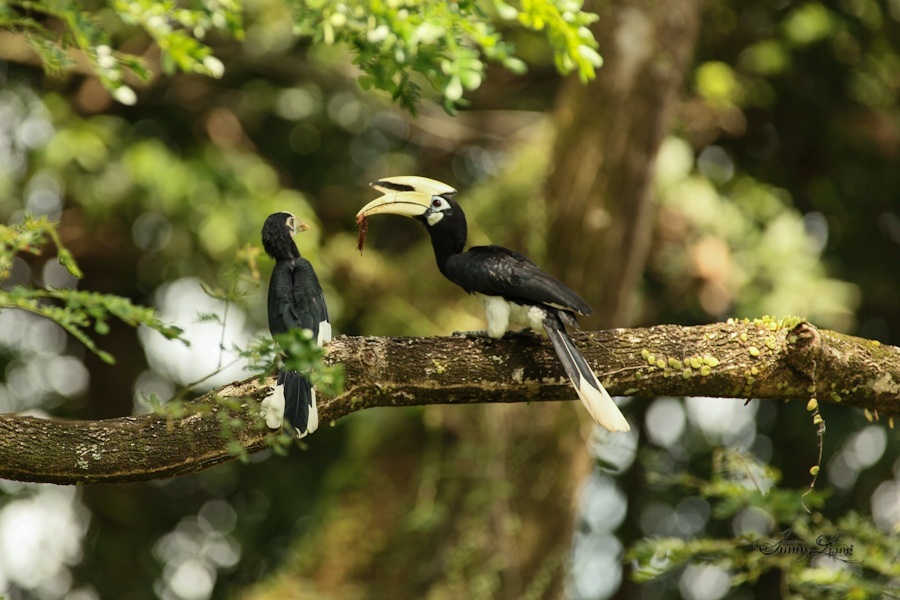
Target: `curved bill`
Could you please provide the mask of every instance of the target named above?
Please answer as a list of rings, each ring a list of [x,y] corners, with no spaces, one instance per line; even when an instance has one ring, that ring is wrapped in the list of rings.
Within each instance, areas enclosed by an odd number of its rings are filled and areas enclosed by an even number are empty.
[[[395,214],[413,217],[420,216],[428,210],[433,196],[438,195],[453,194],[457,191],[447,184],[428,178],[417,176],[398,176],[380,179],[369,185],[384,195],[366,204],[357,214],[357,220],[376,214]]]
[[[432,197],[416,191],[409,192],[390,192],[366,204],[356,215],[357,220],[377,214],[394,214],[412,217],[421,216],[428,210]]]

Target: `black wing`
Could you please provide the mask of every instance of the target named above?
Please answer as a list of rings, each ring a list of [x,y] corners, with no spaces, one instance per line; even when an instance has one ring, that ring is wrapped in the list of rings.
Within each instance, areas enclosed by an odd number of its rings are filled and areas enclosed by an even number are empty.
[[[318,337],[321,323],[328,321],[328,314],[324,294],[311,264],[305,258],[298,258],[291,261],[278,262],[274,270],[269,284],[268,307],[269,330],[273,334],[282,333],[295,328],[308,329],[312,330],[314,337]]]
[[[500,296],[510,301],[526,304],[544,305],[571,311],[588,316],[594,312],[584,300],[564,284],[544,271],[525,256],[511,250],[496,245],[472,247],[469,251],[450,257],[446,265],[446,274],[449,279],[470,293],[476,292],[491,296]]]
[[[268,316],[270,332],[274,334],[283,333],[291,329],[311,329],[315,340],[319,338],[321,327],[327,327],[326,339],[330,339],[330,327],[324,295],[312,265],[302,257],[287,261],[277,262],[270,281],[268,299]],[[291,435],[303,437],[317,428],[318,419],[314,388],[304,374],[282,369],[279,373],[274,394],[278,394],[279,386],[284,397],[283,413],[277,418],[287,420],[292,426]]]

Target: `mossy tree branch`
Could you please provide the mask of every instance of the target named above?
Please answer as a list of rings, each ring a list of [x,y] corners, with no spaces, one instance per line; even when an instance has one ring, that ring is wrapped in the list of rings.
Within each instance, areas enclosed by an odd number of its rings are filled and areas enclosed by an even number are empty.
[[[900,414],[900,348],[819,329],[806,322],[758,320],[685,327],[666,325],[642,329],[626,329],[574,334],[576,340],[613,395],[656,396],[707,396],[782,400],[818,398],[819,402],[838,402],[888,416]],[[260,382],[252,378],[211,391],[199,401],[220,407],[178,418],[156,415],[92,421],[69,421],[0,415],[0,478],[67,484],[135,481],[171,477],[198,471],[235,458],[234,442],[251,454],[271,446],[274,436],[252,415],[271,381]],[[569,400],[575,397],[547,341],[525,333],[495,340],[472,336],[425,338],[339,337],[330,344],[326,363],[344,363],[346,389],[340,396],[320,402],[320,418],[325,424],[361,409],[381,406]],[[222,422],[237,422],[224,436]]]

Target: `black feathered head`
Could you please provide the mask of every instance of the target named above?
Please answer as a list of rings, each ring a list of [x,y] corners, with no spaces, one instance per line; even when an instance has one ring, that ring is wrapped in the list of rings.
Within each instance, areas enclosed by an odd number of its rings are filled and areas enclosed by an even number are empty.
[[[300,232],[306,231],[310,229],[309,225],[300,220],[290,213],[284,212],[271,214],[266,220],[262,229],[262,241],[265,252],[275,260],[288,260],[299,257],[299,252],[293,240],[293,236]]]
[[[434,242],[452,253],[461,252],[465,244],[467,233],[467,225],[463,210],[454,198],[456,190],[447,184],[428,178],[417,176],[398,176],[380,179],[369,185],[384,194],[380,197],[370,202],[357,213],[357,220],[378,214],[396,214],[414,218],[425,224]]]

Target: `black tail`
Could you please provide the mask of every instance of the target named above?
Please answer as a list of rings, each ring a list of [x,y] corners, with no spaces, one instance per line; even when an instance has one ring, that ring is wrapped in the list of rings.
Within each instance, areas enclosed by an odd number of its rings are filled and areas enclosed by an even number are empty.
[[[318,426],[318,416],[316,402],[316,392],[306,377],[296,371],[280,370],[276,385],[283,385],[283,391],[285,402],[283,419],[289,423],[295,431],[289,432],[293,435],[301,438],[316,430]]]
[[[567,333],[559,317],[554,314],[548,314],[544,321],[544,328],[565,371],[574,386],[579,397],[594,420],[601,425],[611,431],[629,431],[630,427],[626,420]]]

